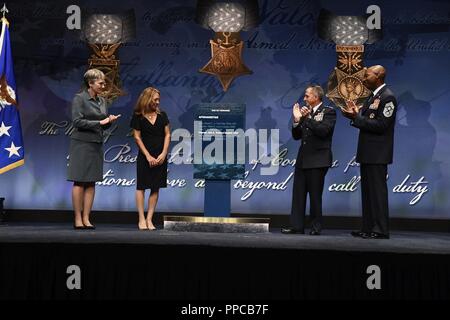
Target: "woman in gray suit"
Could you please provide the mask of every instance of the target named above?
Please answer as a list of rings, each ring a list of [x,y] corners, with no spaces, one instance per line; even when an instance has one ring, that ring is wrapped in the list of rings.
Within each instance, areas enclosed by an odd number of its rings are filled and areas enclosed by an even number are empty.
[[[86,89],[75,95],[72,104],[72,118],[74,130],[71,136],[69,155],[68,176],[67,180],[73,181],[72,195],[72,199],[75,217],[74,218],[74,229],[95,229],[95,226],[91,224],[89,218],[93,203],[95,192],[95,182],[103,180],[103,130],[107,128],[121,116],[108,115],[106,100],[100,96],[105,87],[105,76],[102,71],[95,69],[90,69],[84,75],[84,81]]]

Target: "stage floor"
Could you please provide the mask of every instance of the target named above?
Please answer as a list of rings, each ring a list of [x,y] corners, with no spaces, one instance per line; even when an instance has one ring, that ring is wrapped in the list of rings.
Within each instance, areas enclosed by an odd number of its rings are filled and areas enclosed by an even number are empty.
[[[350,234],[350,230],[324,230],[321,236],[299,235],[287,235],[281,234],[279,229],[274,229],[267,233],[217,233],[195,232],[184,232],[164,231],[160,225],[156,231],[139,231],[135,225],[126,224],[122,225],[106,224],[97,224],[97,230],[74,230],[71,225],[65,224],[35,223],[31,224],[21,223],[0,224],[0,243],[49,243],[72,244],[80,243],[89,244],[134,244],[190,246],[205,246],[251,248],[315,250],[391,253],[434,254],[450,255],[450,234],[446,233],[405,232],[399,231],[391,232],[391,238],[380,240],[354,238]]]
[[[30,223],[9,223],[0,226],[0,299],[139,299],[162,300],[262,300],[343,299],[450,299],[450,234],[393,231],[389,240],[373,240],[354,238],[349,234],[350,230],[324,230],[322,236],[298,235],[283,235],[278,228],[268,233],[225,233],[177,232],[160,229],[153,231],[139,231],[134,224],[97,224],[97,230],[74,230],[70,224]],[[82,271],[82,290],[70,290],[67,286],[67,267],[77,265]],[[367,283],[374,266],[378,268],[379,289],[369,288]]]

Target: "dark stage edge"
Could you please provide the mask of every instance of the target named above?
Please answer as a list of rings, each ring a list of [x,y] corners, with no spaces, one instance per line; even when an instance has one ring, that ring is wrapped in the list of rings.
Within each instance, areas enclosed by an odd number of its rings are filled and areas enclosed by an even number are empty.
[[[260,234],[178,232],[161,230],[151,231],[138,231],[135,225],[97,224],[97,230],[74,230],[70,224],[39,224],[9,223],[0,227],[0,299],[59,299],[64,300],[101,299],[202,300],[278,301],[283,300],[316,299],[450,299],[450,233],[392,232],[390,240],[365,240],[351,237],[348,230],[325,230],[321,236],[298,235],[283,235],[277,230]],[[69,290],[66,285],[68,275],[66,271],[71,264],[81,267],[82,290]],[[368,277],[367,268],[372,265],[380,266],[381,273],[381,290],[368,290],[366,283]]]

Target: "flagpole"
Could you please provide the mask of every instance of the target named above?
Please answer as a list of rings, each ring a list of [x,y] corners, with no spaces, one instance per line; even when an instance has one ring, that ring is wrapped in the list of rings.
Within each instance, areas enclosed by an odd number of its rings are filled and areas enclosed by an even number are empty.
[[[3,224],[4,222],[5,213],[4,208],[4,202],[5,198],[4,197],[0,197],[0,224]],[[3,16],[2,17],[2,23],[4,20],[7,24],[6,16],[6,13],[10,12],[7,10],[5,2],[0,12],[2,12]]]
[[[4,208],[4,202],[5,198],[1,197],[0,198],[0,225],[3,224],[4,220],[5,212],[3,208]]]

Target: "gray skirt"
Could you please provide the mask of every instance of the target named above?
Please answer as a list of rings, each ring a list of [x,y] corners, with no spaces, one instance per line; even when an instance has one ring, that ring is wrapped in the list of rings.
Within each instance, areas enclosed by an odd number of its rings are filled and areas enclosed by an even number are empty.
[[[70,139],[69,160],[67,181],[86,182],[94,182],[103,180],[103,152],[102,143],[90,142],[83,141],[74,139]]]

